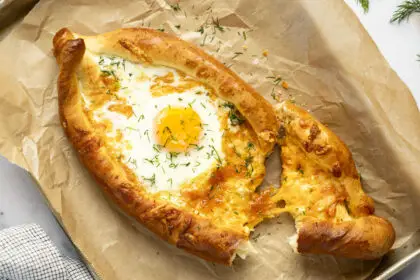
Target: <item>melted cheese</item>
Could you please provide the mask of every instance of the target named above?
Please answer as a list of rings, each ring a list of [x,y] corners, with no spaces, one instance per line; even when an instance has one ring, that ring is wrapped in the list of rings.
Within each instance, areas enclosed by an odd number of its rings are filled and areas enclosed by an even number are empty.
[[[123,165],[131,171],[144,188],[158,199],[168,201],[192,213],[209,218],[214,224],[247,233],[259,222],[263,220],[271,203],[268,196],[263,197],[254,191],[262,181],[265,171],[264,163],[265,155],[261,151],[254,131],[232,105],[218,98],[210,88],[176,70],[166,67],[140,65],[116,57],[92,56],[102,72],[102,78],[108,86],[103,95],[85,89],[82,93],[86,113],[99,132],[103,133],[109,152]],[[199,141],[185,152],[176,153],[170,152],[154,138],[156,119],[160,112],[172,107],[181,108],[189,108],[197,114],[202,124],[202,130]]]
[[[272,200],[276,202],[282,201],[285,205],[284,208],[272,210],[277,213],[288,212],[292,214],[297,223],[306,216],[311,216],[323,220],[331,219],[340,222],[351,219],[345,205],[345,200],[347,195],[344,187],[338,178],[334,177],[328,169],[324,169],[320,164],[308,157],[307,153],[291,135],[286,135],[283,140],[282,151],[282,178],[281,187]],[[290,123],[288,129],[292,129]]]

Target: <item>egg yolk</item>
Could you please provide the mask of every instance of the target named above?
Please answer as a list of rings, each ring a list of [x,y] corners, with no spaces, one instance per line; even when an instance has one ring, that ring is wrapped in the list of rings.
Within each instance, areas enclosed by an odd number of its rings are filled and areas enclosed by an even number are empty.
[[[157,142],[171,152],[183,152],[188,150],[192,146],[198,145],[197,144],[202,131],[202,126],[200,117],[192,108],[188,107],[184,108],[176,107],[166,107],[159,112],[155,121],[155,137]]]

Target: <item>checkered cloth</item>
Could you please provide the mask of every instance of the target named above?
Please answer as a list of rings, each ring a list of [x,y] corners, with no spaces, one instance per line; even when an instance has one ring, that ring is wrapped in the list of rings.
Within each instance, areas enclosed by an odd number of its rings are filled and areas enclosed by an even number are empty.
[[[10,228],[0,231],[0,280],[30,280],[34,279],[50,280],[91,280],[93,279],[85,265],[78,261],[62,256],[41,227],[35,224],[30,224]]]

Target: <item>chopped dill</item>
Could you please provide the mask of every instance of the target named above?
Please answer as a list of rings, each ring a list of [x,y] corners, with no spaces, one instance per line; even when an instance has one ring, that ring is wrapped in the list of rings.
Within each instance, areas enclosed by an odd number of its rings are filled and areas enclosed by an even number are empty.
[[[152,186],[154,186],[156,182],[156,178],[155,173],[150,177],[148,177],[142,176],[143,180],[146,181],[150,182]]]
[[[234,59],[243,54],[243,52],[234,52],[234,56],[231,58]]]
[[[181,9],[179,5],[179,3],[175,3],[177,4],[173,4],[169,6],[176,12],[181,11]]]
[[[224,32],[225,31],[223,26],[220,25],[219,18],[212,18],[212,23],[215,28],[221,32]]]

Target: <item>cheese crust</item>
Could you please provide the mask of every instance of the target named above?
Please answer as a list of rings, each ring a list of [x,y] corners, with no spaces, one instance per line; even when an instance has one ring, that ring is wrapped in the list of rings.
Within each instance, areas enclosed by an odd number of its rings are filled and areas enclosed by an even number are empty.
[[[330,130],[307,112],[291,103],[286,101],[277,107],[277,112],[282,122],[281,137],[279,141],[281,148],[282,172],[282,180],[280,189],[273,199],[281,201],[286,210],[295,218],[297,234],[294,246],[299,253],[329,254],[344,257],[362,259],[376,259],[381,257],[389,251],[395,240],[395,232],[390,222],[374,215],[374,209],[373,200],[363,192],[360,178],[349,150],[345,144]]]
[[[272,106],[262,97],[230,70],[198,48],[173,36],[150,29],[122,29],[108,33],[90,37],[79,36],[67,29],[62,29],[53,37],[54,53],[60,68],[58,80],[59,106],[61,124],[83,163],[100,184],[107,195],[123,210],[161,238],[178,247],[209,261],[230,265],[235,257],[236,249],[248,241],[249,230],[264,218],[264,213],[261,209],[268,203],[260,203],[269,200],[267,194],[255,195],[255,190],[261,182],[265,174],[264,161],[275,145],[279,124]],[[90,58],[90,54],[103,54],[120,57],[135,63],[150,65],[160,65],[172,68],[194,78],[213,90],[214,94],[233,105],[246,121],[244,130],[247,141],[255,140],[247,152],[254,161],[253,174],[250,178],[242,178],[251,194],[247,196],[242,212],[231,211],[240,217],[244,217],[245,223],[238,218],[237,226],[232,225],[228,226],[215,222],[211,215],[198,215],[197,210],[211,210],[218,205],[208,202],[210,195],[220,200],[230,192],[220,193],[212,188],[220,183],[226,188],[235,188],[234,182],[225,182],[235,174],[229,164],[213,173],[206,190],[202,192],[185,191],[185,196],[200,198],[190,200],[190,208],[179,207],[170,202],[148,192],[135,177],[132,172],[113,155],[108,148],[105,135],[96,127],[91,115],[85,108],[82,96],[82,90],[107,98],[118,90],[111,76],[105,78]],[[226,149],[227,156],[235,162],[234,153]],[[240,176],[242,171],[235,170]],[[249,226],[241,225],[249,222]],[[224,218],[221,213],[219,218]]]

